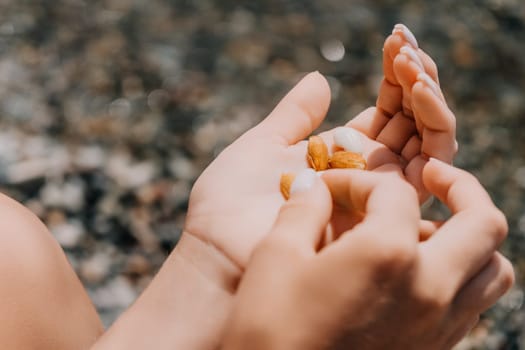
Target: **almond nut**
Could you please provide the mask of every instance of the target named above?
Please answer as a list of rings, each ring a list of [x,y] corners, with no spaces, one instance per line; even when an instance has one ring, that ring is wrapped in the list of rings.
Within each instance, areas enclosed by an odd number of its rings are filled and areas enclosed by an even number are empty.
[[[313,169],[317,171],[326,170],[328,167],[328,158],[329,160],[328,151],[328,147],[320,136],[310,136],[308,143],[308,153],[307,157],[310,165]]]
[[[280,182],[280,190],[283,196],[286,200],[288,200],[290,196],[290,192],[291,186],[295,178],[295,174],[291,173],[284,173],[281,175]]]
[[[330,157],[329,162],[331,168],[353,168],[362,170],[366,169],[366,161],[360,154],[352,152],[342,151],[337,151]]]

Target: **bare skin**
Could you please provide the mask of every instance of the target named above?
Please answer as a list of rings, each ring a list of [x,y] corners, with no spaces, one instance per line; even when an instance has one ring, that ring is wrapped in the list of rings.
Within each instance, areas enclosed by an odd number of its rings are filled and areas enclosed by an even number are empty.
[[[380,350],[384,349],[403,350],[417,349],[446,350],[456,344],[477,321],[479,314],[488,308],[512,286],[514,278],[511,263],[495,251],[508,232],[505,217],[493,204],[488,195],[472,175],[434,159],[426,164],[422,178],[427,188],[450,208],[453,215],[436,230],[428,241],[419,243],[420,214],[416,191],[396,175],[392,165],[383,166],[385,172],[368,173],[357,170],[329,170],[323,176],[324,183],[313,173],[310,187],[300,186],[300,191],[292,192],[290,200],[282,207],[272,230],[254,251],[240,286],[223,345],[224,350],[248,349],[261,350],[298,349],[313,350],[346,349]],[[332,201],[335,197],[337,205],[351,214],[355,211],[363,212],[364,218],[359,224],[339,233],[339,239],[319,249],[324,232],[332,214]],[[304,181],[305,176],[298,175],[295,181]]]
[[[317,72],[303,79],[262,123],[250,130],[222,153],[200,177],[192,192],[185,232],[182,239],[151,284],[132,307],[99,339],[94,348],[128,349],[145,347],[206,349],[215,348],[220,344],[225,323],[232,306],[237,285],[255,247],[271,228],[283,203],[278,187],[279,175],[285,171],[298,171],[306,167],[304,139],[319,125],[325,116],[330,99],[330,93],[325,79]],[[33,244],[51,257],[48,261],[27,261],[56,267],[45,270],[49,277],[53,270],[64,271],[55,275],[62,289],[80,294],[68,308],[70,318],[56,318],[56,329],[49,330],[27,313],[19,313],[20,321],[13,324],[14,333],[0,335],[0,343],[4,343],[4,337],[32,339],[23,328],[16,327],[17,323],[26,324],[53,339],[65,336],[62,329],[71,329],[71,335],[84,332],[87,344],[101,334],[100,323],[79,282],[57,246],[51,239]],[[348,124],[366,135],[366,154],[372,170],[388,164],[404,166],[394,145],[407,143],[403,131],[388,137],[379,136],[385,129],[404,130],[391,120],[381,120],[378,113],[367,110]],[[440,125],[440,118],[450,116],[444,103],[437,104],[434,91],[417,82],[411,87],[381,88],[376,109],[387,110],[388,104],[401,105],[415,105],[420,101],[431,101],[427,110]],[[49,318],[60,313],[62,307],[44,302],[41,296],[47,289],[52,290],[53,285],[49,284],[32,289],[16,278],[10,290],[0,290],[2,300],[15,299],[23,290],[33,304],[42,308],[41,314]],[[411,72],[412,66],[397,55],[386,58],[385,67],[401,66],[393,75],[397,81],[410,80],[403,76]],[[450,138],[437,138],[432,149],[449,150]],[[420,191],[418,177],[407,175],[407,179]],[[8,272],[15,268],[11,261],[5,261],[4,267]],[[421,119],[417,108],[413,107],[413,120]],[[85,313],[89,315],[76,323],[74,317]],[[422,144],[433,134],[420,134]],[[25,227],[27,231],[41,232],[43,228]],[[444,132],[453,138],[454,130],[450,128]],[[437,80],[436,72],[429,70],[428,74]],[[322,134],[328,141],[331,137],[329,132]],[[11,245],[10,239],[6,237],[6,247]],[[54,342],[49,348],[60,349]],[[451,161],[437,153],[436,157]],[[414,151],[410,154],[417,158],[418,153]]]
[[[388,163],[393,156],[398,158],[408,181],[416,188],[421,202],[427,199],[429,195],[421,180],[422,169],[429,156],[451,163],[458,148],[455,137],[456,125],[454,114],[449,110],[440,88],[436,64],[425,52],[409,43],[401,33],[395,32],[386,39],[383,52],[383,64],[384,78],[381,84],[378,99],[375,107],[366,110],[347,124],[351,127],[357,129],[376,142],[387,147],[390,152],[382,152],[372,158],[372,166]]]
[[[318,73],[310,73],[298,84],[259,125],[247,132],[221,153],[199,178],[192,191],[183,240],[168,259],[163,268],[141,298],[109,331],[100,341],[107,348],[114,348],[126,338],[126,344],[142,344],[149,339],[141,336],[145,332],[143,314],[153,300],[161,305],[172,305],[163,308],[162,319],[171,324],[179,324],[170,332],[165,332],[158,328],[150,330],[157,340],[168,348],[175,343],[182,347],[198,349],[217,348],[220,344],[225,323],[233,303],[237,285],[256,246],[272,227],[283,201],[278,185],[281,173],[290,171],[297,172],[307,167],[305,138],[313,132],[325,117],[330,99],[330,92],[326,80]],[[372,171],[386,165],[404,166],[398,154],[375,138],[386,128],[394,130],[388,140],[400,145],[406,144],[406,136],[398,126],[389,119],[377,123],[380,116],[370,108],[348,124],[362,132],[365,139],[365,155]],[[198,314],[183,322],[177,323],[184,311],[193,307],[198,308],[200,301],[187,295],[183,306],[173,302],[175,291],[160,287],[165,284],[176,285],[175,271],[182,266],[181,262],[195,254],[195,248],[202,259],[193,259],[189,265],[201,275],[189,289],[208,290],[209,294],[200,296],[206,305],[214,303],[218,306],[211,318],[205,317],[207,322],[203,324]],[[403,96],[402,88],[381,88],[378,100],[378,107],[386,110],[388,102],[401,106],[404,100],[416,103],[419,98],[435,101],[439,98],[432,90],[417,82],[413,86],[418,92],[407,98]],[[434,118],[449,117],[447,105],[440,100],[440,104],[434,103],[428,110]],[[452,139],[435,139],[435,148],[447,149],[456,142]],[[400,59],[401,68],[397,74],[411,74],[410,63]],[[334,214],[334,223],[348,224],[348,219],[340,220],[347,213],[340,211]],[[185,337],[180,335],[195,334],[196,329],[210,337]],[[327,143],[332,144],[332,131],[321,134]],[[385,62],[386,67],[395,65],[398,55]],[[455,130],[449,130],[446,135],[455,135]],[[413,182],[413,187],[420,190],[418,182]],[[437,71],[429,72],[436,79]],[[413,118],[419,118],[418,109]],[[404,180],[402,173],[396,172]],[[185,248],[189,242],[191,249]]]
[[[0,315],[0,343],[4,349],[88,349],[103,332],[103,328],[96,311],[82,285],[68,262],[64,253],[53,237],[41,222],[27,209],[5,195],[0,195],[0,220],[2,227],[0,234],[0,275],[3,281],[0,285],[1,310]]]

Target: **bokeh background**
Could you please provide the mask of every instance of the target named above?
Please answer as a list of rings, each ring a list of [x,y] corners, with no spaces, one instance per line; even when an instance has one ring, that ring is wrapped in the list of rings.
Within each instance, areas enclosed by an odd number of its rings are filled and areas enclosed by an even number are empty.
[[[183,226],[189,191],[196,177],[225,146],[264,117],[301,75],[317,69],[329,77],[333,95],[332,107],[323,128],[341,125],[365,108],[374,104],[381,75],[382,43],[396,22],[406,23],[418,37],[421,47],[434,57],[440,69],[441,85],[458,121],[459,152],[456,164],[476,174],[508,218],[511,233],[503,250],[516,266],[517,286],[483,317],[479,325],[457,349],[525,349],[523,290],[525,267],[525,160],[525,3],[520,0],[367,1],[349,0],[254,0],[247,2],[224,0],[0,0],[0,190],[24,203],[44,221],[63,247],[108,326],[140,293],[177,242]]]

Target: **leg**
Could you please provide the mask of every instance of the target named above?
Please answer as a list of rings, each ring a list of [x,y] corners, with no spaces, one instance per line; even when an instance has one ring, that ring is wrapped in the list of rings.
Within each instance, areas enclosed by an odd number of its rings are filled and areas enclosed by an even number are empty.
[[[68,262],[62,250],[42,223],[24,207],[4,195],[0,195],[0,342],[5,349],[88,349],[103,331],[101,323],[96,312],[80,282]]]

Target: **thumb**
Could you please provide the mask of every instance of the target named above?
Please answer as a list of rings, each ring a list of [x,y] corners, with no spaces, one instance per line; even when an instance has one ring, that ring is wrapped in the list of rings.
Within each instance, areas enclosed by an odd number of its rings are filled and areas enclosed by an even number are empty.
[[[258,131],[266,135],[270,135],[279,137],[288,145],[292,145],[305,138],[314,131],[318,127],[325,117],[330,103],[330,89],[327,81],[318,71],[307,75],[285,96],[267,118],[265,119],[256,127]]]
[[[329,190],[313,169],[304,169],[296,177],[291,187],[289,200],[282,206],[275,223],[267,238],[271,245],[275,244],[287,251],[294,251],[304,256],[314,254],[322,237],[330,219],[332,211],[332,201]]]

